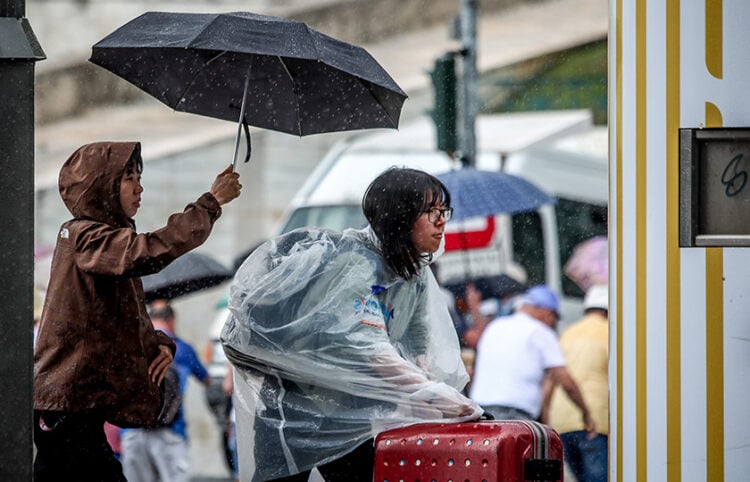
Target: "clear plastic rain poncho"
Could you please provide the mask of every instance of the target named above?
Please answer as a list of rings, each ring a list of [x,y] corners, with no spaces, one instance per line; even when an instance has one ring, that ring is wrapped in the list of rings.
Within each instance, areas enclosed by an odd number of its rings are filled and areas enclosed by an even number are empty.
[[[385,266],[376,237],[369,228],[338,233],[314,229],[300,229],[264,243],[240,266],[232,286],[229,306],[231,313],[221,335],[226,354],[235,368],[235,407],[238,424],[239,457],[242,480],[262,481],[301,472],[339,458],[384,430],[403,425],[433,421],[465,421],[479,418],[483,410],[459,392],[469,380],[460,356],[458,340],[445,301],[429,268],[407,282]]]

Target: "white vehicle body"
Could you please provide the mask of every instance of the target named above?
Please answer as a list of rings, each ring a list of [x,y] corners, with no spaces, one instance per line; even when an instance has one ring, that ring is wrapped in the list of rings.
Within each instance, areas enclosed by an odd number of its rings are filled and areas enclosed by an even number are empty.
[[[607,141],[606,128],[593,127],[589,110],[574,110],[483,115],[477,119],[477,169],[507,172],[527,179],[564,204],[570,202],[606,212],[607,196]],[[391,166],[406,166],[438,174],[461,166],[445,153],[435,148],[435,132],[431,119],[424,118],[398,130],[374,133],[354,137],[335,145],[313,172],[290,204],[275,233],[280,234],[301,226],[317,226],[340,230],[346,227],[359,227],[365,224],[361,209],[361,200],[367,186],[380,173]],[[512,216],[501,214],[493,217],[472,219],[457,223],[449,223],[446,229],[446,252],[438,261],[440,282],[444,284],[458,283],[473,277],[506,274],[521,282],[529,284],[545,283],[561,295],[563,320],[572,322],[580,316],[580,292],[567,293],[563,281],[560,251],[559,223],[556,206],[546,205],[534,213]],[[471,242],[467,249],[460,249],[457,240],[460,233]],[[517,220],[522,218],[534,218],[525,223]],[[606,235],[606,223],[602,228]]]

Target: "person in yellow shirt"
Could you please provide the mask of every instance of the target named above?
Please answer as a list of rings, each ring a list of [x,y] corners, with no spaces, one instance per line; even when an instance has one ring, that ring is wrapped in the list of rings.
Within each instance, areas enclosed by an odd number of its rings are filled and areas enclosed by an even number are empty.
[[[592,433],[585,430],[578,408],[564,394],[561,387],[554,387],[551,380],[545,380],[545,400],[548,400],[548,410],[543,413],[544,421],[555,429],[560,435],[563,443],[565,460],[578,482],[606,482],[608,474],[608,422],[609,410],[608,387],[608,351],[609,347],[608,328],[608,287],[604,285],[595,285],[590,288],[584,299],[584,317],[569,327],[561,336],[560,343],[569,371],[578,384],[595,423],[597,432]]]

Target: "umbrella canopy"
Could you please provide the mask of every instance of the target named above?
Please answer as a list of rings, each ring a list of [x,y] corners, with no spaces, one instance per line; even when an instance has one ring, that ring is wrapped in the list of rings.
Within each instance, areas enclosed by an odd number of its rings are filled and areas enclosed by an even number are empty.
[[[465,295],[466,282],[470,280],[481,294],[484,300],[492,298],[501,299],[513,295],[521,293],[527,289],[526,285],[505,274],[484,276],[454,283],[445,284],[444,287],[450,291],[456,298],[463,298]]]
[[[483,299],[495,298],[502,299],[506,297],[524,292],[527,288],[524,284],[505,274],[486,276],[475,278],[473,281],[476,287],[482,294]]]
[[[460,221],[464,219],[506,213],[512,214],[534,210],[545,204],[552,203],[556,201],[533,184],[520,177],[501,172],[477,170],[473,168],[464,168],[447,172],[436,176],[444,183],[451,195],[451,205],[454,209],[452,220]]]
[[[599,285],[608,284],[609,280],[608,261],[608,241],[606,236],[595,236],[577,244],[564,267],[564,273],[573,281],[586,293],[593,285]]]
[[[198,252],[191,251],[181,256],[159,272],[142,278],[146,302],[150,302],[156,299],[173,299],[191,293],[215,286],[232,278],[233,272],[212,257]]]
[[[317,133],[381,127],[396,128],[406,95],[380,65],[362,48],[331,38],[297,21],[245,12],[215,14],[148,12],[126,24],[93,46],[90,61],[109,70],[140,88],[174,109],[302,136]]]

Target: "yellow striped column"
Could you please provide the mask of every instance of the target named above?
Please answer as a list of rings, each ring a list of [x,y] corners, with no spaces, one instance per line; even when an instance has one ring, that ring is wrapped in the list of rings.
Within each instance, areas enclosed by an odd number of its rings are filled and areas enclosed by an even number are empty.
[[[750,248],[679,248],[679,127],[750,127],[750,2],[735,0],[610,0],[610,186],[611,384],[610,480],[673,482],[750,480],[750,297]]]

